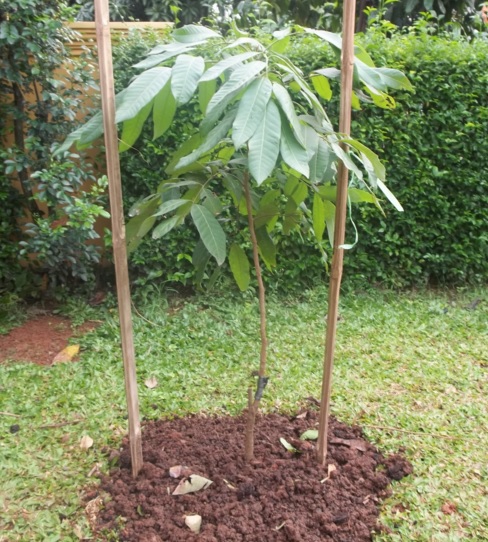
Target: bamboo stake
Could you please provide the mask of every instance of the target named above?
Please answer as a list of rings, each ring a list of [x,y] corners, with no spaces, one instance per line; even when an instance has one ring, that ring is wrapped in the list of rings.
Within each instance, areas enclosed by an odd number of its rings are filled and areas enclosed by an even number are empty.
[[[317,452],[318,460],[324,467],[326,459],[328,423],[330,411],[330,398],[337,324],[338,308],[343,266],[344,249],[340,247],[344,244],[347,209],[348,171],[343,162],[339,162],[338,174],[336,209],[334,243],[329,290],[326,339],[324,358],[324,362]],[[339,131],[346,136],[350,136],[351,116],[351,106],[354,60],[354,32],[356,0],[344,0],[341,72],[341,94]],[[344,152],[348,150],[343,146]]]
[[[95,13],[101,90],[106,153],[107,169],[109,181],[109,193],[112,229],[113,250],[114,256],[121,337],[129,428],[130,447],[133,477],[137,476],[143,464],[141,434],[135,363],[135,359],[131,313],[131,300],[127,262],[127,251],[126,247],[119,157],[117,131],[115,120],[115,95],[113,77],[113,70],[108,0],[95,0]]]

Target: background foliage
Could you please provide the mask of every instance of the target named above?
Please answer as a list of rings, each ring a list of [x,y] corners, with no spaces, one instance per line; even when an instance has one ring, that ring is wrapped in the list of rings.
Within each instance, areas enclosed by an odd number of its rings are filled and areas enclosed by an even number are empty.
[[[1,140],[10,135],[13,144],[2,144],[0,151],[0,199],[2,203],[0,263],[0,294],[7,290],[21,290],[24,295],[34,293],[37,280],[30,272],[34,270],[48,278],[51,286],[74,278],[86,281],[93,276],[93,268],[100,260],[99,250],[85,242],[97,237],[94,224],[97,217],[106,214],[102,206],[102,186],[84,191],[83,184],[87,181],[94,182],[92,169],[81,156],[67,153],[55,159],[52,155],[52,145],[66,136],[77,122],[76,114],[86,114],[86,91],[94,85],[90,59],[84,56],[75,61],[70,59],[69,42],[74,36],[64,23],[75,15],[66,3],[55,0],[13,0],[7,3],[0,1],[0,92],[3,98],[0,104],[0,112],[3,121],[0,130]],[[26,227],[21,230],[18,226],[19,218]],[[17,181],[18,191],[12,188],[12,181]],[[19,264],[19,253],[23,258],[23,269]]]

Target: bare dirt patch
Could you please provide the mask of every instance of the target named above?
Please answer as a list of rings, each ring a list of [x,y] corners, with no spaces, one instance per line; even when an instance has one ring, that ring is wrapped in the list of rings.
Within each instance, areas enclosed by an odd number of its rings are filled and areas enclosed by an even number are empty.
[[[0,335],[0,363],[7,360],[11,360],[35,363],[41,365],[51,365],[55,356],[68,345],[70,337],[78,337],[95,328],[97,324],[93,322],[86,322],[75,329],[72,328],[71,321],[67,318],[51,314],[44,314],[28,320],[20,326],[13,329],[6,335]]]

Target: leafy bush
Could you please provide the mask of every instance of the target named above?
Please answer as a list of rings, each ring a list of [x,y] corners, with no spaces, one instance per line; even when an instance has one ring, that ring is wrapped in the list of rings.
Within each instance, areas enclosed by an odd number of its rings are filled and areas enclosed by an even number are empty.
[[[42,270],[50,279],[50,287],[73,278],[85,281],[91,277],[93,266],[99,259],[100,248],[85,245],[85,241],[97,237],[94,227],[95,219],[103,213],[100,205],[100,184],[93,191],[83,192],[80,187],[87,180],[93,181],[81,156],[67,155],[61,161],[52,159],[53,144],[65,137],[77,123],[75,115],[85,113],[86,93],[94,85],[91,59],[83,56],[76,60],[70,59],[69,43],[75,35],[64,23],[74,15],[74,11],[58,0],[10,0],[8,8],[2,3],[0,8],[0,92],[7,98],[0,103],[0,115],[5,119],[0,128],[0,138],[12,137],[13,144],[3,145],[0,151],[0,197],[2,208],[0,263],[0,289],[14,289],[23,295],[34,293],[23,288],[40,282],[30,271]],[[23,272],[19,269],[18,254],[24,257]],[[17,182],[18,192],[11,192],[12,180]],[[19,219],[26,224],[26,229],[16,226]],[[23,284],[19,284],[19,277],[23,277]]]

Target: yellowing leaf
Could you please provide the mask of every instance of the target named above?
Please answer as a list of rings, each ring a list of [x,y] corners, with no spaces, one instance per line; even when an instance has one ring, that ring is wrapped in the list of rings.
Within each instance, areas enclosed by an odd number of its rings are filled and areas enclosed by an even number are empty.
[[[80,349],[80,345],[70,345],[61,351],[53,358],[52,363],[53,364],[72,361],[73,358],[79,353]]]

